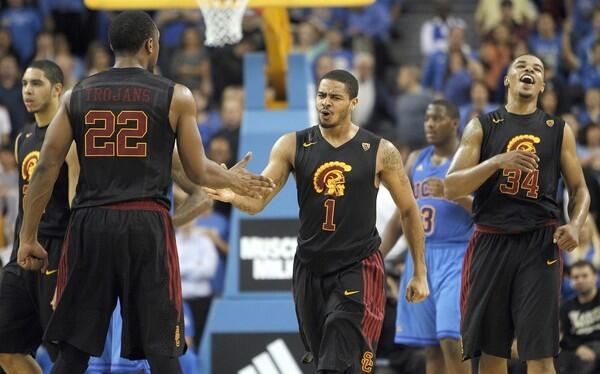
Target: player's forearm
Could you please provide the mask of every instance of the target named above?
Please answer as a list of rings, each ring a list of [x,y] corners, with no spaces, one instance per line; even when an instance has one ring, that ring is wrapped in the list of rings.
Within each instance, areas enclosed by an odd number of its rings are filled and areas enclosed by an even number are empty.
[[[54,185],[60,170],[60,165],[49,165],[42,160],[40,160],[31,179],[24,202],[24,207],[23,222],[20,233],[20,241],[30,243],[37,240],[37,233],[40,220],[43,213],[51,197]]]
[[[402,228],[405,233],[414,265],[414,275],[419,276],[423,276],[427,273],[424,257],[424,231],[422,225],[421,218],[416,202],[414,206],[401,213]]]
[[[200,185],[216,189],[229,188],[234,187],[235,180],[230,172],[226,169],[211,160],[207,159],[205,173],[199,182],[194,180],[194,182]]]
[[[188,196],[176,209],[172,219],[174,226],[177,227],[184,225],[194,219],[199,215],[204,213],[213,206],[213,200],[207,197],[201,190]]]
[[[266,199],[259,199],[245,196],[241,196],[236,194],[236,195],[231,204],[238,209],[247,213],[251,215],[254,215],[258,213],[263,210],[266,205]]]
[[[400,223],[400,218],[398,214],[394,213],[388,222],[382,234],[382,241],[379,249],[381,253],[383,258],[385,258],[398,240],[402,234],[402,227]]]
[[[474,192],[478,188],[491,176],[498,170],[499,166],[495,161],[493,157],[475,166],[466,169],[453,171],[446,176],[445,181],[445,194],[447,199],[454,200],[468,195]]]
[[[570,191],[569,202],[569,212],[570,222],[576,226],[580,230],[583,226],[587,218],[590,204],[590,198],[588,190],[586,185],[582,182],[583,183],[575,188],[574,187],[574,191]]]

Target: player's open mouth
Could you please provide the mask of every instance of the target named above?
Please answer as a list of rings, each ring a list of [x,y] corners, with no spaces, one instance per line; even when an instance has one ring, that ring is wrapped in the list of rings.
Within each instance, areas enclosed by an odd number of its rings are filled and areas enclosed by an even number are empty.
[[[332,112],[328,110],[324,109],[320,111],[320,113],[321,117],[326,120],[330,118],[332,114]]]
[[[531,75],[527,74],[525,74],[520,78],[520,82],[527,84],[533,84],[535,83],[535,79]]]

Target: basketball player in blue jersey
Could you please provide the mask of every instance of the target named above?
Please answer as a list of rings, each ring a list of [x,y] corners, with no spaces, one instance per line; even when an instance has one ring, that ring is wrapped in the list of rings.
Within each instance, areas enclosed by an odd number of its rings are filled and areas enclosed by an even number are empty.
[[[406,166],[421,213],[425,235],[425,259],[428,270],[428,282],[431,288],[431,294],[424,302],[416,304],[407,303],[404,297],[404,290],[413,270],[413,262],[411,256],[407,256],[405,275],[402,279],[398,300],[397,324],[395,342],[408,345],[426,347],[426,370],[428,374],[446,373],[451,374],[466,374],[470,372],[470,365],[462,361],[460,346],[460,310],[459,306],[462,262],[473,227],[471,215],[472,198],[466,197],[453,202],[444,198],[444,178],[459,143],[457,132],[459,125],[459,112],[454,104],[445,100],[436,100],[427,107],[424,126],[428,147],[412,152],[407,161]],[[397,210],[383,234],[380,250],[385,257],[403,232]]]
[[[553,359],[559,353],[559,302],[562,267],[560,250],[573,250],[578,244],[579,233],[587,217],[590,199],[576,151],[574,134],[563,120],[537,108],[538,97],[544,91],[544,64],[534,55],[522,55],[513,60],[503,81],[508,92],[506,106],[469,121],[446,178],[445,190],[448,199],[474,194],[473,206],[475,230],[464,258],[461,289],[461,333],[464,359],[480,356],[479,374],[506,373],[512,342],[516,337],[519,360],[526,361],[528,374],[555,374]],[[560,225],[560,209],[557,202],[557,186],[562,175],[569,192],[569,223]]]
[[[406,299],[411,302],[419,302],[429,295],[423,252],[423,231],[419,212],[398,151],[390,142],[362,129],[351,122],[351,114],[357,103],[358,83],[355,77],[347,71],[335,70],[325,74],[319,81],[316,100],[316,108],[319,114],[319,125],[283,135],[273,146],[268,164],[262,173],[276,183],[276,189],[262,198],[246,198],[228,190],[208,190],[210,195],[217,199],[232,203],[235,207],[252,214],[259,213],[285,184],[292,171],[297,185],[300,224],[292,287],[301,336],[308,353],[306,359],[313,358],[318,374],[349,373],[369,373],[373,371],[377,344],[381,330],[385,300],[383,262],[379,251],[380,239],[375,227],[376,199],[379,184],[384,182],[399,209],[415,263],[413,276],[407,285]]]

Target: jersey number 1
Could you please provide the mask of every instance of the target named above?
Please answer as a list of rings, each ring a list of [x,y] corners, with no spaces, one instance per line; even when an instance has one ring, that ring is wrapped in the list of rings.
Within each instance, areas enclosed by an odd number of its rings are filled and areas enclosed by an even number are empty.
[[[325,208],[325,221],[322,225],[322,229],[326,231],[335,231],[336,225],[334,222],[334,218],[335,206],[336,201],[333,199],[327,199],[324,204]]]
[[[148,119],[146,115],[143,111],[133,111],[127,110],[121,111],[116,117],[112,111],[102,110],[90,110],[85,116],[85,125],[91,125],[102,124],[102,127],[91,127],[87,129],[84,135],[84,153],[86,157],[147,157],[147,143],[141,139],[147,134],[147,127]],[[135,127],[124,127],[131,122],[135,124]],[[116,131],[116,142],[111,140]],[[122,126],[117,132],[116,125]]]

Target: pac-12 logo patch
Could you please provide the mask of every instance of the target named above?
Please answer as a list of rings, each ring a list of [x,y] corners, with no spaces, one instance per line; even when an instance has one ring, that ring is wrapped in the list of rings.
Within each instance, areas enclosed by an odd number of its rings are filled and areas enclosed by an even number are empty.
[[[361,362],[361,368],[364,373],[371,373],[373,369],[374,363],[374,356],[373,352],[369,351],[365,351],[362,357]]]
[[[22,164],[21,173],[22,177],[24,181],[29,182],[37,165],[39,159],[40,151],[34,151],[27,154],[24,159]]]
[[[314,174],[313,181],[314,188],[317,193],[323,193],[328,196],[344,196],[345,188],[345,178],[344,173],[350,172],[352,169],[351,165],[338,161],[330,161],[332,162],[327,162],[318,167]]]
[[[536,153],[535,144],[539,144],[541,140],[539,137],[528,134],[523,135],[519,135],[512,138],[509,142],[507,146],[506,151],[508,152],[516,150],[526,151]]]

